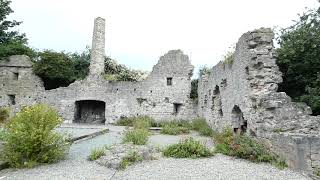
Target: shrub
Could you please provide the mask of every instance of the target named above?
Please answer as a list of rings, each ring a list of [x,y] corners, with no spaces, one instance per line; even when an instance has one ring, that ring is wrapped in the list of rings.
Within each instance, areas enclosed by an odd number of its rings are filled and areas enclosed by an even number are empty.
[[[198,141],[196,141],[192,138],[190,138],[183,141],[181,141],[177,144],[174,144],[169,146],[163,150],[163,155],[167,157],[182,158],[193,158],[208,157],[213,155],[213,153],[211,151]]]
[[[125,126],[132,126],[137,129],[144,128],[142,129],[147,129],[151,127],[152,126],[157,126],[157,123],[151,117],[145,116],[135,116],[133,117],[126,117],[121,119],[116,122],[116,125]]]
[[[314,173],[316,176],[320,176],[320,168],[317,168],[314,172]]]
[[[144,129],[133,129],[135,130],[127,131],[123,140],[124,143],[131,142],[134,144],[139,145],[144,145],[146,144],[148,140],[148,136],[149,134],[148,130]]]
[[[8,108],[0,108],[0,124],[5,123],[9,118],[10,113]]]
[[[120,163],[120,169],[125,169],[129,166],[135,163],[143,161],[143,157],[140,155],[135,151],[131,152],[128,155],[123,158],[122,159]]]
[[[213,136],[214,132],[212,129],[207,123],[205,119],[194,119],[192,122],[192,129],[197,131],[201,134],[199,135],[208,136]]]
[[[179,127],[179,123],[175,122],[169,122],[167,123],[162,126],[161,133],[164,134],[175,135],[189,133],[189,128],[185,126],[181,125]]]
[[[92,161],[96,160],[102,156],[106,155],[105,154],[105,152],[106,148],[104,147],[100,148],[94,148],[91,152],[88,158],[91,162]]]
[[[130,118],[127,117],[119,119],[116,123],[116,125],[121,126],[133,126],[133,124],[134,118]]]
[[[282,160],[279,157],[279,156],[270,151],[265,145],[257,140],[250,137],[246,135],[235,136],[234,137],[232,131],[230,129],[226,129],[221,133],[216,133],[214,136],[216,144],[215,152],[220,153],[227,155],[233,156],[244,159],[247,159],[253,162],[267,162],[272,164],[278,167],[278,168],[282,168],[287,167],[286,163]]]
[[[40,163],[51,163],[56,162],[64,157],[69,147],[69,143],[66,143],[66,139],[53,129],[62,123],[62,121],[55,110],[44,104],[38,104],[32,106],[26,107],[20,112],[16,114],[5,127],[6,133],[4,139],[6,143],[5,143],[3,151],[2,158],[9,163],[11,167],[31,167]]]
[[[152,123],[154,120],[151,118],[147,116],[138,116],[138,118],[137,116],[133,122],[133,127],[136,129],[148,129],[150,128]]]

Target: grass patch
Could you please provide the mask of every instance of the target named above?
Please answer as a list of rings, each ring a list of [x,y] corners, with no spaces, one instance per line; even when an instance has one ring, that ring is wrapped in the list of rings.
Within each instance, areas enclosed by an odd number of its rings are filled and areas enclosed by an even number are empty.
[[[216,133],[214,136],[216,144],[215,152],[220,153],[227,155],[249,160],[253,162],[259,163],[260,162],[265,162],[270,163],[281,169],[282,169],[288,166],[287,165],[279,156],[272,152],[262,143],[257,140],[250,137],[246,135],[235,136],[234,137],[231,129],[227,129],[220,133]]]
[[[314,176],[315,175],[320,177],[320,168],[316,168],[314,172]]]
[[[149,134],[148,130],[144,129],[133,129],[135,130],[127,131],[123,140],[124,143],[132,142],[133,144],[138,145],[144,145],[146,144],[148,140],[148,136]]]
[[[195,119],[191,122],[191,126],[193,130],[198,131],[200,135],[204,136],[208,136],[210,137],[214,135],[214,131],[212,129],[207,123],[205,119]]]
[[[131,152],[121,160],[120,167],[118,168],[122,169],[126,169],[129,166],[135,163],[143,161],[143,157],[140,155],[135,151],[134,151],[132,152]]]
[[[190,126],[191,125],[186,122],[178,121],[173,121],[169,122],[163,123],[160,125],[162,126],[161,133],[162,134],[176,135],[180,134],[184,134],[189,133]]]
[[[6,123],[8,121],[10,114],[9,108],[3,107],[1,107],[0,110],[0,125]]]
[[[116,125],[123,126],[129,126],[137,128],[148,128],[152,126],[153,127],[158,127],[158,123],[154,122],[156,121],[150,117],[146,116],[135,116],[133,117],[128,117],[122,118],[116,122]]]
[[[5,129],[0,126],[0,140],[3,141],[4,141],[5,135]]]
[[[211,151],[198,141],[196,141],[192,138],[190,138],[183,141],[181,141],[177,144],[174,144],[169,146],[163,150],[163,155],[167,157],[182,158],[192,158],[209,157],[213,155],[213,154]]]
[[[99,148],[94,148],[91,152],[88,158],[88,160],[92,161],[96,160],[102,156],[106,155],[105,154],[106,147],[105,149],[105,147],[101,147]]]

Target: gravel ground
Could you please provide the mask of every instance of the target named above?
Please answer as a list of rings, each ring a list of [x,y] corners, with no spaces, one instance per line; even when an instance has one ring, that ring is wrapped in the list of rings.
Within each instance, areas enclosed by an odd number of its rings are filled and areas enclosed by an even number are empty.
[[[130,167],[124,171],[118,171],[112,179],[115,180],[125,179],[132,180],[168,180],[190,179],[213,180],[211,179],[220,180],[283,180],[305,180],[309,178],[298,173],[287,169],[285,170],[280,170],[267,164],[259,164],[251,163],[247,161],[218,154],[212,158],[198,159],[178,159],[166,158],[158,160],[140,163]]]
[[[100,147],[107,144],[109,145],[121,142],[122,133],[125,127],[114,127],[110,126],[110,132],[96,137],[92,139],[82,141],[72,145],[69,153],[66,159],[55,164],[45,165],[40,166],[30,169],[7,169],[0,171],[0,180],[14,179],[23,180],[70,179],[94,179],[98,180],[103,179],[168,179],[227,179],[270,179],[303,180],[309,178],[290,170],[280,170],[268,164],[257,164],[242,160],[222,155],[217,155],[211,158],[199,159],[178,159],[164,158],[159,160],[143,162],[130,167],[124,171],[115,171],[99,165],[97,163],[88,161],[86,159],[92,149],[96,147]],[[150,137],[148,144],[162,147],[168,144],[176,143],[183,139],[187,138],[191,136],[207,144],[208,147],[212,147],[213,143],[209,138],[201,137],[194,133],[190,135],[185,135],[175,136],[155,134]],[[84,130],[74,130],[74,133],[82,133]]]

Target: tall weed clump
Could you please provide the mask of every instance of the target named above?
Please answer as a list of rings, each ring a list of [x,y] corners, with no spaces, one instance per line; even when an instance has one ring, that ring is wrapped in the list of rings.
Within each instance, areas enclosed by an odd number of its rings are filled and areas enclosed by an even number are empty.
[[[10,120],[5,126],[6,133],[4,139],[5,143],[1,159],[2,158],[9,163],[11,167],[15,167],[19,168],[24,167],[31,167],[41,163],[53,163],[63,159],[69,147],[69,143],[67,143],[67,138],[53,130],[62,123],[62,120],[54,109],[44,104],[36,104],[36,105],[25,107]]]
[[[245,135],[233,135],[232,129],[226,129],[220,133],[215,133],[214,137],[216,145],[215,150],[217,153],[221,153],[226,155],[233,156],[244,159],[247,159],[253,162],[259,163],[260,162],[265,162],[270,163],[281,169],[288,167],[284,160],[280,158],[277,154],[273,153],[265,144],[249,136]]]

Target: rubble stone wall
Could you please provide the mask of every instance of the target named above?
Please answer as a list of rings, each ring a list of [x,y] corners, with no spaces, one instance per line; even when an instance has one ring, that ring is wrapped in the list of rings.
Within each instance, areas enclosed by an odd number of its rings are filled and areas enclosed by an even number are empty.
[[[268,140],[279,153],[286,154],[286,158],[292,162],[288,164],[295,168],[311,169],[315,164],[319,164],[319,155],[314,149],[319,150],[320,116],[310,116],[312,110],[306,104],[300,103],[292,102],[290,97],[283,92],[277,92],[278,88],[278,84],[282,82],[281,74],[276,63],[276,56],[273,44],[274,33],[270,29],[262,28],[244,34],[238,41],[232,61],[221,62],[200,78],[198,87],[199,101],[198,112],[199,116],[204,117],[213,128],[220,131],[227,127],[231,128],[236,132],[241,131],[256,137]],[[292,147],[292,151],[286,148]],[[286,136],[281,135],[286,134]]]

